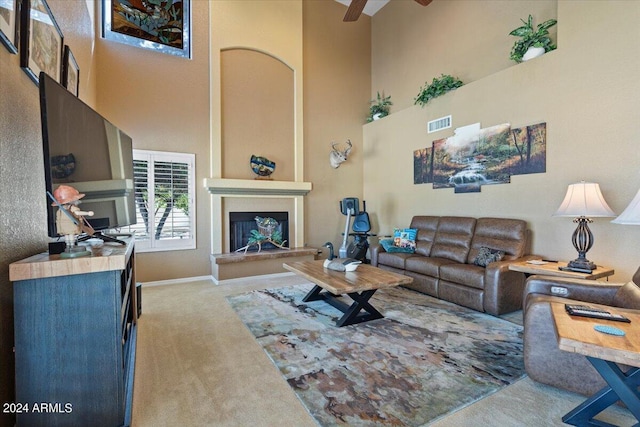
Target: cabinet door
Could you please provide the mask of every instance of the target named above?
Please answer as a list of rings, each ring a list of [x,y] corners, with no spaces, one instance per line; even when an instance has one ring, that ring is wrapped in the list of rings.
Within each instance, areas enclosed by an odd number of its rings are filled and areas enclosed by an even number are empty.
[[[124,416],[124,388],[120,315],[121,301],[120,283],[121,270],[14,282],[15,337],[16,355],[16,402],[29,404],[29,412],[18,415],[18,425],[31,426],[88,426],[115,426],[121,424]]]

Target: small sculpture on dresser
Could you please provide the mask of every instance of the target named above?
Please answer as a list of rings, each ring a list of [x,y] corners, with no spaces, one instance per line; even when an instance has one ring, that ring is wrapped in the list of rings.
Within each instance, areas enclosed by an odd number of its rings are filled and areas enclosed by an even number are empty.
[[[59,207],[56,216],[56,228],[58,234],[64,236],[66,245],[65,252],[61,253],[61,257],[68,258],[91,255],[92,254],[83,247],[81,248],[76,245],[78,235],[84,232],[91,235],[95,233],[94,229],[89,224],[84,216],[93,216],[95,212],[89,211],[83,211],[78,207],[80,200],[86,195],[81,193],[73,187],[66,185],[60,185],[54,190],[53,195],[49,194],[53,201],[52,205]]]

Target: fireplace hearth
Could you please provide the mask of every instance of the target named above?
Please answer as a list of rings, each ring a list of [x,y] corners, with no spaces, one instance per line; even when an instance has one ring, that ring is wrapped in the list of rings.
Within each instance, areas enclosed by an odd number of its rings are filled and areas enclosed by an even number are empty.
[[[288,212],[229,212],[229,227],[230,251],[232,252],[245,247],[248,243],[252,230],[259,230],[255,217],[269,217],[275,219],[279,224],[277,230],[281,233],[282,237],[285,242],[283,246],[289,247],[289,225]],[[262,250],[279,249],[271,243],[266,243],[262,245]],[[258,245],[250,246],[248,251],[258,251]]]

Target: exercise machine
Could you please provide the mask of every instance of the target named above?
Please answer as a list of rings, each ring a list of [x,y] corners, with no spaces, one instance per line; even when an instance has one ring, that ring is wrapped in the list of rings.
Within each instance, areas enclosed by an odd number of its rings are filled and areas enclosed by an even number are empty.
[[[340,203],[340,210],[342,214],[347,216],[345,224],[345,230],[343,234],[343,241],[339,251],[339,258],[351,258],[362,261],[364,263],[370,263],[366,256],[369,247],[368,236],[375,236],[375,234],[370,233],[371,227],[369,216],[366,210],[366,203],[364,200],[360,211],[360,204],[358,198],[344,198]],[[349,237],[354,238],[349,243]],[[353,225],[350,224],[353,217]],[[351,226],[352,232],[348,232]]]

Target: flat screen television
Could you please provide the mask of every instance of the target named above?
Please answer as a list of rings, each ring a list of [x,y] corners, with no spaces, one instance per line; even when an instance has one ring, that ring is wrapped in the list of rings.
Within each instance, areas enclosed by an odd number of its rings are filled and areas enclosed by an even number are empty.
[[[113,234],[116,229],[136,223],[132,145],[131,138],[45,73],[41,73],[39,81],[42,134],[46,190],[52,194],[58,185],[64,184],[72,186],[85,195],[81,200],[81,209],[85,211],[93,211],[95,215],[86,218],[96,232],[93,236],[109,240],[109,231]],[[58,237],[56,226],[56,206],[52,206],[52,202],[47,195],[48,233],[50,237]]]

